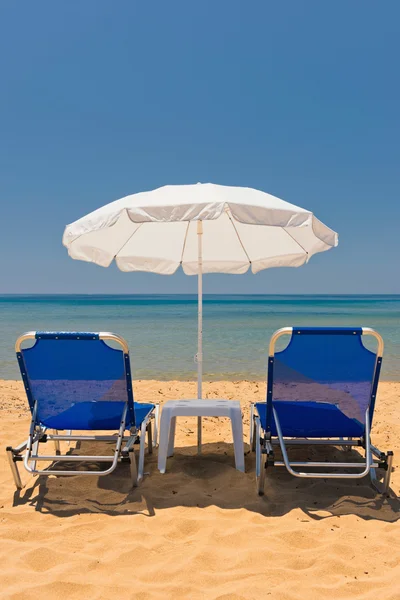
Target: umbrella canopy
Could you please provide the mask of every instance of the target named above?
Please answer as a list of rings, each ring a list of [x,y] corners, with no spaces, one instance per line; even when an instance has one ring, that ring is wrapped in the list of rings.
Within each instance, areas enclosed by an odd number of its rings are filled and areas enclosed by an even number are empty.
[[[199,274],[197,228],[196,221],[203,221],[203,248],[202,273],[243,274],[251,267],[253,274],[266,268],[287,266],[298,267],[307,262],[313,254],[330,249],[338,243],[337,234],[319,221],[312,213],[266,193],[255,189],[207,184],[165,186],[152,191],[130,195],[102,207],[66,227],[63,242],[72,258],[95,263],[107,268],[114,259],[119,269],[123,271],[144,271],[162,274],[172,274],[181,266],[187,275]]]
[[[198,365],[198,398],[202,398],[202,273],[243,274],[251,267],[253,273],[272,267],[298,267],[307,262],[313,254],[328,250],[338,244],[338,235],[322,223],[310,212],[264,192],[250,188],[207,184],[166,186],[147,192],[130,195],[102,207],[66,227],[62,241],[72,258],[95,263],[107,268],[114,260],[121,271],[141,271],[170,275],[181,266],[186,275],[198,275],[198,351],[196,357]],[[198,443],[199,452],[201,447],[201,428],[199,418]]]

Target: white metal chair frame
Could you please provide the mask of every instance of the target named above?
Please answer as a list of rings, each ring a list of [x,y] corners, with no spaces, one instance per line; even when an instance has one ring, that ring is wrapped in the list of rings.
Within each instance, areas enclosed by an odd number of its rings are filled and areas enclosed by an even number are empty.
[[[52,434],[47,433],[48,429],[39,423],[37,417],[37,403],[34,401],[28,439],[15,448],[8,446],[6,450],[16,488],[21,491],[23,486],[17,463],[22,461],[26,470],[33,475],[50,475],[63,476],[86,475],[104,476],[113,472],[120,460],[129,461],[132,485],[136,486],[143,479],[144,473],[145,442],[147,433],[147,441],[148,453],[151,454],[158,441],[159,404],[148,414],[141,424],[140,429],[132,427],[129,432],[129,436],[125,434],[126,419],[128,410],[128,402],[126,402],[121,418],[120,426],[117,435],[73,435],[71,431],[60,435],[56,429]],[[115,448],[112,455],[62,455],[60,451],[60,441],[76,441],[115,442]],[[45,469],[38,469],[35,464],[41,461],[56,463],[62,462],[99,463],[112,463],[106,470],[61,470],[50,467]],[[121,336],[107,332],[99,332],[99,339],[104,341],[111,340],[118,343],[122,348],[125,359],[124,364],[129,366],[129,351],[127,343]],[[15,347],[18,356],[21,352],[22,343],[27,340],[36,339],[36,332],[27,332],[18,338]],[[39,455],[39,444],[54,441],[55,455]],[[138,439],[140,440],[138,465],[137,467],[134,446]],[[152,433],[152,424],[154,420],[154,437]],[[130,372],[125,372],[126,376],[130,377]]]
[[[381,493],[387,493],[389,489],[393,458],[393,451],[382,452],[371,443],[370,434],[369,406],[365,414],[365,435],[360,438],[332,438],[326,439],[292,438],[284,437],[276,410],[272,407],[277,433],[277,437],[272,436],[263,430],[260,418],[256,411],[255,403],[251,403],[250,412],[250,444],[251,450],[256,452],[256,477],[258,494],[263,496],[267,467],[285,467],[291,475],[299,478],[340,479],[360,479],[369,474],[373,486]],[[352,446],[361,447],[365,450],[365,462],[324,462],[302,461],[289,461],[287,446],[298,446],[300,445],[316,445],[341,447],[350,451]],[[384,345],[382,337],[377,332],[370,328],[362,328],[362,335],[373,335],[378,343],[373,383],[377,374],[377,367],[381,365]],[[293,327],[285,327],[275,332],[271,339],[269,349],[269,362],[274,360],[276,340],[285,335],[292,335]],[[333,472],[321,472],[299,471],[299,467],[331,469],[363,469],[358,473]],[[274,449],[276,445],[280,447],[283,459],[282,461],[275,460]],[[380,485],[376,471],[379,467],[386,472],[382,483]]]

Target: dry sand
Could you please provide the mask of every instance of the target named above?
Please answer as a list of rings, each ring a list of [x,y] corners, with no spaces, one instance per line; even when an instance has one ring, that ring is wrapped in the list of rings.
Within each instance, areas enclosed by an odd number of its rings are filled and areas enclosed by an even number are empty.
[[[27,485],[21,493],[16,494],[4,451],[0,456],[0,597],[27,600],[65,598],[106,599],[110,598],[175,599],[257,599],[272,598],[282,600],[346,598],[400,600],[400,527],[399,523],[400,459],[400,383],[383,383],[380,387],[372,438],[382,450],[394,449],[395,457],[391,496],[384,498],[373,491],[367,480],[349,482],[294,479],[283,468],[268,475],[265,498],[258,498],[255,488],[254,455],[246,454],[246,474],[238,473],[234,467],[229,424],[226,420],[204,419],[204,455],[195,456],[196,432],[194,419],[178,419],[176,455],[169,460],[167,473],[161,476],[156,469],[156,453],[146,459],[146,470],[150,472],[138,490],[129,489],[128,465],[122,464],[109,477],[33,478],[22,470]],[[29,418],[21,383],[11,381],[0,382],[1,447],[22,441],[26,435]],[[251,382],[219,382],[203,385],[207,396],[242,400],[246,440],[249,424],[249,402],[265,398],[265,384]],[[142,381],[135,383],[136,400],[161,402],[170,398],[194,397],[195,383]]]

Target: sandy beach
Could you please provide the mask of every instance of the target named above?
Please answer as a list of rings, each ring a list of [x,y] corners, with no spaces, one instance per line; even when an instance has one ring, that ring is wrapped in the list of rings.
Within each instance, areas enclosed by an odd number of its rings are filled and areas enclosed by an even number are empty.
[[[399,411],[400,383],[381,382],[371,438],[383,450],[394,449],[395,456],[390,497],[383,497],[374,492],[367,479],[358,482],[297,480],[281,469],[268,474],[265,498],[258,497],[255,489],[254,458],[246,444],[246,475],[235,471],[229,421],[206,418],[203,423],[204,455],[197,457],[195,419],[178,419],[176,455],[169,460],[167,474],[157,472],[156,452],[146,460],[147,477],[138,489],[130,489],[127,465],[121,465],[109,477],[33,478],[22,470],[25,489],[16,494],[4,449],[0,455],[0,597],[13,599],[54,598],[58,597],[97,599],[140,597],[144,599],[198,599],[227,600],[276,598],[286,600],[338,598],[342,599],[375,600],[377,595],[385,600],[398,600],[400,596],[400,501],[400,415]],[[20,443],[26,436],[29,416],[21,382],[3,380],[0,384],[1,446]],[[265,399],[265,384],[261,382],[221,382],[204,384],[205,396],[241,400],[243,408],[245,438],[248,443],[249,402]],[[134,384],[136,400],[156,402],[195,396],[195,383],[176,382],[138,381]]]

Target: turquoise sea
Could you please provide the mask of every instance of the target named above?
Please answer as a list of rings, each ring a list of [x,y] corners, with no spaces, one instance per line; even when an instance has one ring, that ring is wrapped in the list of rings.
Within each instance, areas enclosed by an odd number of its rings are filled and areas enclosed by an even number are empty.
[[[114,331],[126,338],[130,346],[134,377],[138,379],[194,379],[196,367],[193,360],[197,342],[197,297],[192,295],[75,295],[15,296],[0,296],[0,378],[20,378],[14,352],[14,342],[19,334],[28,330]],[[208,295],[204,297],[204,363],[205,379],[263,379],[265,375],[269,339],[273,331],[283,326],[298,325],[340,325],[373,327],[383,335],[385,346],[382,378],[388,380],[400,380],[400,295],[334,296]]]

